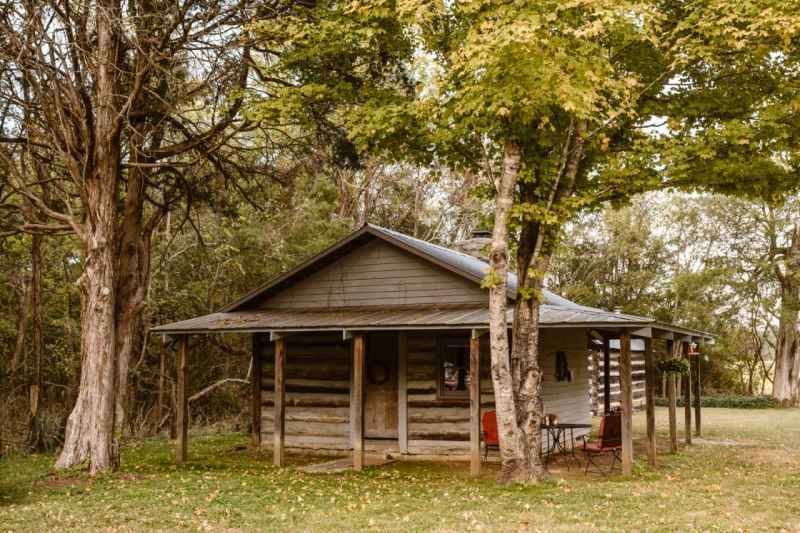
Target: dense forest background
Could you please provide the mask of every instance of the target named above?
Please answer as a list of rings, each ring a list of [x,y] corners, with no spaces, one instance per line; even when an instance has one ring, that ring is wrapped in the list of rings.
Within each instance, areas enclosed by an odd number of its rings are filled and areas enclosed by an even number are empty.
[[[217,194],[227,202],[169,212],[153,237],[153,271],[148,290],[144,333],[138,338],[131,372],[129,412],[122,432],[127,436],[143,436],[173,429],[174,371],[175,348],[168,339],[146,334],[147,327],[212,312],[276,274],[309,257],[367,221],[449,246],[469,236],[470,232],[485,225],[486,202],[464,185],[464,176],[432,175],[417,169],[375,164],[356,171],[322,167],[295,177],[291,186],[249,190],[247,198],[221,187]],[[637,196],[629,204],[604,208],[586,213],[565,228],[546,284],[553,290],[582,304],[644,315],[715,333],[717,342],[704,348],[703,386],[709,394],[770,394],[773,369],[781,287],[769,249],[788,244],[800,208],[794,200],[778,206],[714,195],[659,192]],[[77,279],[80,273],[80,247],[71,236],[46,237],[41,242],[41,297],[32,299],[32,236],[18,233],[1,239],[0,270],[0,345],[3,376],[3,447],[21,449],[31,444],[29,388],[34,371],[37,328],[41,328],[42,425],[37,446],[50,449],[61,444],[65,422],[77,393],[80,359],[77,333],[81,324]],[[199,335],[192,350],[190,410],[193,424],[246,430],[250,349],[247,335]]]

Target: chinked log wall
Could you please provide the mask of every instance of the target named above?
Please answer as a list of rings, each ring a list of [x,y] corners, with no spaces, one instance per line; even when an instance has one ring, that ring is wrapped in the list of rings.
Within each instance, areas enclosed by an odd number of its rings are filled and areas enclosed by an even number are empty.
[[[593,353],[589,363],[589,376],[595,377],[590,382],[593,413],[600,414],[604,409],[604,400],[603,396],[604,384],[604,366],[602,349]],[[631,354],[633,405],[634,409],[643,409],[645,405],[645,369],[644,352],[634,350]],[[610,355],[610,405],[612,409],[620,408],[619,354],[619,350],[611,350]]]
[[[341,340],[340,334],[299,334],[286,339],[286,385],[285,444],[287,448],[320,449],[350,449],[349,403],[351,346],[349,342]],[[273,425],[274,371],[274,344],[262,337],[263,360],[262,367],[262,442],[270,445]]]
[[[297,334],[286,339],[286,447],[320,451],[350,450],[349,389],[350,385],[351,345],[349,341],[342,341],[340,334]],[[436,334],[422,332],[408,333],[408,363],[407,378],[409,453],[425,455],[466,455],[469,450],[469,398],[439,398],[437,387],[438,358]],[[542,336],[541,357],[544,376],[543,397],[545,412],[557,414],[562,422],[590,423],[588,376],[587,372],[585,339],[581,330],[545,330]],[[262,393],[262,442],[268,446],[272,443],[274,368],[274,344],[260,335],[258,344],[263,352]],[[493,409],[494,401],[490,371],[490,356],[487,335],[481,338],[481,411]],[[557,381],[555,376],[556,354],[560,350],[567,354],[572,381]],[[462,336],[466,344],[469,337],[466,333]]]

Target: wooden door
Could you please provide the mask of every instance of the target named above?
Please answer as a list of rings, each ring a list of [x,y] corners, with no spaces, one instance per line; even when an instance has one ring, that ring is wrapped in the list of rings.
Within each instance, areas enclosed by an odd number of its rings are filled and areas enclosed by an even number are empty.
[[[397,369],[398,365],[397,334],[370,334],[367,338],[365,369],[364,433],[366,438],[398,438],[398,388]]]

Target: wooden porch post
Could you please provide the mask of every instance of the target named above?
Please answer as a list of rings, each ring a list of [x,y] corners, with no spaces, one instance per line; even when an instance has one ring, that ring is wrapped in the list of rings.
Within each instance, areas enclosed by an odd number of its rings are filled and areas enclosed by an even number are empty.
[[[481,466],[480,445],[480,409],[481,405],[480,382],[480,340],[477,332],[473,330],[470,341],[469,375],[470,379],[469,384],[470,406],[470,445],[471,451],[470,455],[471,473],[474,477],[480,475]]]
[[[692,396],[692,381],[691,360],[689,356],[689,341],[683,341],[683,354],[689,364],[689,368],[685,376],[685,383],[683,389],[684,400],[685,426],[684,434],[685,438],[685,442],[688,446],[692,444],[692,404],[691,400]]]
[[[188,378],[188,335],[181,335],[180,340],[177,365],[176,416],[177,437],[176,446],[176,463],[185,463],[187,456],[188,418],[188,396],[187,392]]]
[[[645,368],[646,408],[647,438],[648,448],[648,462],[652,467],[656,466],[656,452],[655,409],[655,392],[656,382],[655,367],[653,349],[653,342],[651,338],[644,338],[644,345]]]
[[[406,331],[398,333],[398,436],[398,442],[400,454],[408,454],[408,424],[407,379],[408,347]]]
[[[603,359],[604,363],[603,372],[603,390],[604,414],[609,414],[611,409],[610,390],[610,340],[608,335],[603,335]]]
[[[257,448],[261,446],[261,436],[262,402],[261,393],[262,371],[262,339],[258,333],[252,333],[252,358],[251,381],[251,392],[252,438],[253,446]]]
[[[633,462],[632,413],[633,406],[632,389],[631,349],[630,336],[629,331],[622,331],[620,338],[620,350],[619,365],[620,387],[622,410],[622,469],[623,475],[632,475]]]
[[[285,380],[286,352],[285,339],[279,338],[275,340],[274,361],[274,398],[273,461],[274,465],[279,467],[284,465],[284,443],[285,439],[284,435],[285,425]]]
[[[353,336],[353,384],[351,412],[351,431],[353,447],[353,468],[358,471],[363,470],[364,460],[363,414],[364,378],[365,356],[365,340],[363,334],[358,334]]]
[[[695,435],[698,437],[702,437],[701,410],[702,397],[701,384],[701,355],[698,353],[695,357],[696,361],[695,366],[695,371],[694,382],[695,386],[694,397],[695,419]]]
[[[678,449],[677,438],[677,426],[676,403],[676,375],[673,373],[667,373],[667,387],[668,405],[669,421],[670,443],[670,449],[671,453],[677,453]],[[673,341],[670,340],[666,342],[670,358],[672,357],[673,351]]]

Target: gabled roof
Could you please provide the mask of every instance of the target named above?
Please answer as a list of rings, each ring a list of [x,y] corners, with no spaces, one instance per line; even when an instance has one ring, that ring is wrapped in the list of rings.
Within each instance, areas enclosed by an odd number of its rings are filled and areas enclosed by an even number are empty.
[[[228,312],[240,310],[250,302],[292,283],[312,271],[324,266],[370,238],[377,238],[431,262],[462,277],[479,284],[483,281],[489,269],[489,264],[473,256],[372,224],[366,224],[357,230],[318,254],[285,273],[272,279],[223,308],[219,312]],[[544,289],[544,304],[568,307],[583,307]],[[515,299],[517,292],[517,276],[510,272],[507,279],[509,298]]]
[[[414,307],[402,306],[371,308],[313,309],[276,310],[247,308],[249,303],[277,292],[329,264],[372,239],[379,239],[475,283],[480,284],[490,268],[489,264],[479,258],[372,224],[366,224],[320,253],[285,273],[274,278],[215,313],[153,328],[152,332],[169,334],[232,331],[282,331],[356,329],[402,329],[473,328],[488,327],[488,296],[486,306],[462,305],[418,306]],[[540,326],[547,327],[650,328],[710,339],[714,337],[703,332],[657,322],[651,318],[612,312],[580,305],[546,290],[540,310]],[[516,274],[510,273],[507,279],[509,299],[516,299],[518,281]],[[507,319],[510,325],[513,319],[513,309],[508,309]]]

